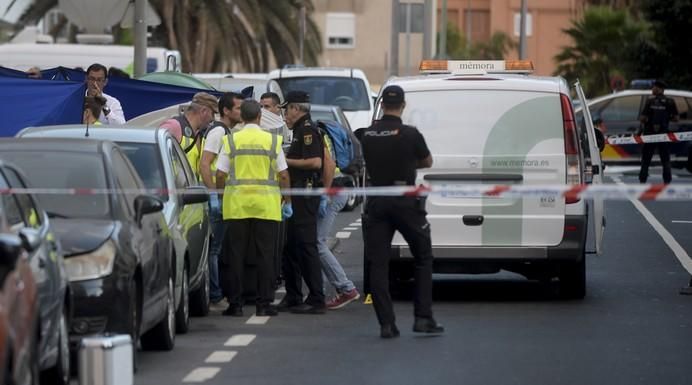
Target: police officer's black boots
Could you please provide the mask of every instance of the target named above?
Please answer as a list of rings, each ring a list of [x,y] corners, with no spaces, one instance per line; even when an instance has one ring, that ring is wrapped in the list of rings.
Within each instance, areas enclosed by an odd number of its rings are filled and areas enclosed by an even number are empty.
[[[435,321],[431,316],[431,318],[415,317],[415,321],[413,327],[413,332],[439,334],[444,332],[444,327],[440,324]]]
[[[380,336],[381,338],[388,339],[399,337],[400,333],[398,329],[395,324],[383,324],[385,325],[381,325]]]

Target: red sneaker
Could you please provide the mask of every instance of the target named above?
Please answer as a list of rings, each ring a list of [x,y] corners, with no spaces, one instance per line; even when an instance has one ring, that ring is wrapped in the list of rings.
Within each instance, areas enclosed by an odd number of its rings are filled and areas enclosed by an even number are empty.
[[[331,310],[338,309],[343,307],[349,303],[360,298],[359,292],[355,288],[351,290],[340,294],[326,302],[326,307]]]

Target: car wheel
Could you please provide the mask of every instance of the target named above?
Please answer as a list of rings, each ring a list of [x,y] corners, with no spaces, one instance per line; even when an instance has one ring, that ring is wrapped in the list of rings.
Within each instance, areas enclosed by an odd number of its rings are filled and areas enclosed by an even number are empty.
[[[49,368],[41,373],[41,385],[68,385],[70,378],[70,362],[69,339],[66,317],[63,311],[60,318],[58,328],[58,356],[55,365],[51,368]]]
[[[192,315],[197,316],[204,316],[208,315],[209,311],[210,303],[210,277],[209,273],[208,266],[203,266],[204,269],[201,286],[191,294],[190,299],[190,310]]]
[[[141,341],[143,349],[148,350],[163,350],[167,351],[172,350],[175,344],[175,325],[176,321],[175,316],[175,303],[173,278],[169,276],[167,291],[164,318],[153,328],[141,336]]]
[[[565,262],[560,266],[559,279],[559,288],[561,297],[565,299],[584,299],[586,292],[586,270],[585,257],[583,256],[579,262]]]
[[[189,326],[189,318],[190,314],[189,307],[189,270],[188,265],[186,262],[183,271],[181,297],[177,309],[175,316],[176,324],[176,333],[184,334],[188,332]]]

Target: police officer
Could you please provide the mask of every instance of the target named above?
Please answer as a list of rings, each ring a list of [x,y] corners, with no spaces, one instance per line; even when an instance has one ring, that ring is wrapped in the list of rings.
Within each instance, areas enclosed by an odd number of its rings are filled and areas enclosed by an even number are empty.
[[[320,200],[320,196],[293,196],[292,201],[293,215],[286,224],[287,238],[282,266],[285,283],[286,294],[278,306],[279,310],[302,314],[323,314],[326,310],[321,266],[317,248],[317,217]],[[286,96],[284,104],[286,122],[293,134],[293,140],[286,155],[292,188],[314,188],[321,187],[321,173],[323,154],[323,144],[319,130],[310,115],[310,99],[308,93],[301,91],[291,91]],[[307,298],[303,302],[302,287],[303,278],[309,290]]]
[[[667,84],[660,80],[656,80],[653,84],[652,91],[652,95],[646,102],[640,118],[640,120],[644,126],[643,135],[659,134],[669,133],[669,121],[678,121],[678,112],[674,101],[663,94]],[[646,183],[648,176],[648,170],[655,150],[658,149],[659,155],[663,170],[663,180],[667,185],[672,180],[669,143],[665,142],[658,143],[644,143],[642,149],[642,154],[641,167],[639,175],[639,179],[641,183]]]
[[[432,263],[433,259],[430,234],[430,226],[426,219],[425,198],[404,196],[396,197],[373,196],[367,199],[364,226],[366,237],[365,244],[367,260],[370,272],[370,283],[375,311],[380,325],[380,337],[385,338],[399,337],[389,289],[389,262],[392,238],[395,231],[399,231],[407,241],[413,254],[415,263],[414,332],[433,333],[442,333],[445,329],[434,320],[432,310]],[[388,86],[383,92],[382,99],[383,117],[368,128],[358,130],[371,186],[414,186],[417,169],[431,167],[433,162],[432,156],[421,133],[414,127],[402,124],[401,116],[405,106],[404,90],[398,86]]]

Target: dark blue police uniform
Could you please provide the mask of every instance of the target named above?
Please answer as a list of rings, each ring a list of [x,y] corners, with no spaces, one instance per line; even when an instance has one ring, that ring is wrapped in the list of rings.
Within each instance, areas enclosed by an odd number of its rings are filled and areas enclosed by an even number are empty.
[[[669,124],[671,120],[676,120],[678,113],[677,108],[673,100],[660,93],[649,98],[646,102],[641,115],[646,118],[644,126],[643,134],[647,135],[660,134],[665,134],[669,132]],[[663,171],[663,179],[666,184],[672,182],[672,175],[670,157],[670,144],[666,142],[658,143],[644,143],[642,149],[641,170],[640,168],[639,179],[641,183],[646,183],[648,176],[648,171],[654,153],[658,148],[658,151]],[[666,84],[661,81],[655,81],[654,86],[664,90]]]
[[[375,196],[367,198],[364,218],[365,252],[369,269],[369,279],[376,315],[381,327],[381,337],[386,338],[398,337],[399,332],[395,324],[395,317],[389,287],[389,261],[391,253],[391,242],[395,231],[399,231],[407,241],[414,257],[414,276],[415,280],[414,311],[415,318],[414,331],[420,332],[437,333],[444,331],[442,327],[434,321],[432,310],[432,267],[433,259],[431,243],[430,226],[426,218],[425,199],[421,197],[398,197]],[[385,114],[381,119],[369,127],[358,131],[371,186],[414,186],[419,163],[430,156],[430,152],[422,135],[415,127],[404,125],[399,117]],[[382,104],[391,105],[401,105],[404,101],[404,92],[399,86],[390,86],[383,91]]]
[[[293,216],[288,219],[286,228],[287,237],[282,264],[282,271],[285,282],[286,294],[279,306],[280,311],[287,309],[293,312],[298,313],[319,314],[325,311],[325,299],[321,266],[317,246],[317,217],[320,200],[320,196],[292,196]],[[286,159],[306,159],[318,157],[323,158],[323,143],[317,126],[311,119],[309,112],[292,126],[293,139],[286,155]],[[306,170],[290,167],[288,169],[292,188],[315,188],[322,187],[321,170]],[[285,103],[309,103],[309,97],[305,92],[295,91],[287,94]],[[304,279],[309,292],[303,304],[302,285]]]

